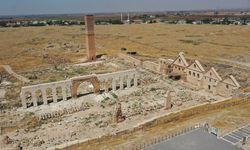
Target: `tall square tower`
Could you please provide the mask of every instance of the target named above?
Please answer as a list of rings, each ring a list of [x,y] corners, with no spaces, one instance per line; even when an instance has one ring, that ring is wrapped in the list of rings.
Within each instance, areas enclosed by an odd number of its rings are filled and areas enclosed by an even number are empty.
[[[89,61],[93,61],[96,60],[96,53],[95,40],[94,23],[94,19],[93,15],[86,15],[85,18],[85,24],[86,36],[86,40],[87,56]]]

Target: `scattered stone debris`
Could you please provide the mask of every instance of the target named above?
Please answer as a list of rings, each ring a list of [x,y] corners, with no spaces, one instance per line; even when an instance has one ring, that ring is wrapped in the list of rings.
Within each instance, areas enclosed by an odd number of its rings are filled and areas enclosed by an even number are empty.
[[[85,110],[89,109],[89,105],[87,103],[83,103],[79,106],[74,107],[68,108],[70,109],[64,108],[63,110],[57,111],[50,113],[41,114],[39,118],[42,120],[45,120],[53,118],[57,118],[66,114],[70,114],[81,111],[85,111]]]
[[[3,143],[5,144],[9,144],[12,143],[12,138],[11,140],[9,136],[5,136],[3,139]]]

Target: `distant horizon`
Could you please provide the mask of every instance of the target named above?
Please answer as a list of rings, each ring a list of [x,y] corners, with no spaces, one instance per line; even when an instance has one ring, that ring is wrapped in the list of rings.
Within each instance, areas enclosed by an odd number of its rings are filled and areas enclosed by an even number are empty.
[[[28,14],[21,14],[5,15],[1,15],[0,13],[0,17],[23,16],[38,16],[55,15],[70,15],[87,14],[106,14],[123,13],[155,13],[160,12],[158,13],[169,12],[194,12],[211,11],[250,11],[250,7],[248,8],[235,8],[219,9],[205,9],[183,10],[164,10],[148,11],[126,11],[120,12],[122,11],[106,12],[80,12],[64,13],[44,13],[38,14],[40,13]]]
[[[0,7],[0,16],[13,16],[36,15],[42,15],[51,14],[55,15],[66,14],[75,14],[98,13],[106,13],[129,12],[152,12],[175,11],[198,11],[207,10],[242,9],[250,9],[250,0],[209,0],[211,1],[203,0],[142,0],[138,1],[132,0],[122,0],[124,1],[110,0],[74,0],[69,1],[67,0],[35,0],[2,0]]]

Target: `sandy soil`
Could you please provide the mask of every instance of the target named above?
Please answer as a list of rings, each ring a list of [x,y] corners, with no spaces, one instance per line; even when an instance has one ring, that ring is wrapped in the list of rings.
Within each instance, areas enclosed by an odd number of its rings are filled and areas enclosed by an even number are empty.
[[[247,26],[232,26],[210,25],[187,25],[145,24],[140,25],[120,25],[96,26],[96,39],[98,53],[116,54],[122,47],[126,47],[129,51],[137,51],[140,55],[157,56],[162,56],[166,55],[170,56],[174,56],[181,50],[185,51],[189,56],[187,57],[203,57],[207,59],[212,58],[223,59],[246,63],[247,63],[249,59],[250,38],[249,40],[250,28]],[[0,28],[0,64],[9,64],[14,70],[18,70],[37,66],[48,65],[48,62],[43,57],[44,55],[57,56],[64,58],[70,62],[78,62],[78,60],[85,57],[85,40],[83,26],[72,26],[68,27],[51,26],[45,27]]]

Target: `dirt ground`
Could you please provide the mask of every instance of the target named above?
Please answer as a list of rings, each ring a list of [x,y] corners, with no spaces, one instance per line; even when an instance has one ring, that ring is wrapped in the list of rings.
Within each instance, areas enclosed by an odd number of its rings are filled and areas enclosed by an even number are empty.
[[[98,54],[106,53],[110,55],[115,54],[120,51],[121,48],[124,47],[131,51],[137,51],[140,55],[153,56],[174,56],[181,50],[187,53],[189,57],[199,57],[216,61],[221,59],[249,64],[250,42],[249,36],[250,32],[250,26],[232,26],[210,25],[178,25],[156,24],[148,24],[136,25],[100,25],[96,26],[96,41]],[[26,68],[30,68],[40,66],[47,66],[48,64],[47,56],[64,58],[66,62],[77,62],[84,57],[86,53],[85,48],[84,26],[72,26],[68,27],[56,26],[50,26],[46,27],[33,27],[11,28],[0,28],[0,64],[8,64],[15,70],[23,70]]]
[[[167,135],[172,132],[178,131],[178,130],[194,124],[203,122],[207,122],[216,127],[219,128],[222,133],[223,134],[248,124],[250,120],[249,111],[250,103],[229,108],[222,110],[209,111],[205,113],[195,115],[191,117],[182,120],[174,121],[170,123],[160,125],[135,132],[131,134],[118,137],[112,138],[100,143],[96,142],[97,143],[91,144],[86,145],[86,150],[99,149],[108,150],[112,150],[121,149],[119,150],[131,149],[137,146],[153,139]]]
[[[204,92],[203,90],[197,91],[187,87],[183,86],[183,82],[175,82],[168,80],[162,80],[161,77],[155,74],[145,71],[142,75],[141,79],[147,81],[147,83],[130,89],[116,91],[109,94],[96,95],[92,94],[81,97],[77,99],[71,99],[67,101],[62,101],[58,103],[52,103],[48,106],[44,105],[37,107],[33,107],[26,109],[17,108],[4,111],[0,116],[3,135],[1,137],[9,136],[14,142],[10,145],[5,145],[5,148],[16,146],[20,142],[25,148],[34,149],[46,148],[78,139],[92,138],[102,135],[116,132],[127,128],[131,128],[137,124],[153,117],[157,117],[163,113],[170,112],[163,110],[166,91],[170,90],[174,92],[172,95],[173,107],[170,111],[176,111],[188,107],[200,104],[209,101],[214,101],[222,98],[218,96],[213,96],[213,94]],[[81,111],[46,120],[38,120],[42,114],[57,112],[55,111],[68,110],[84,105],[85,109]],[[127,118],[125,122],[113,126],[111,121],[114,107],[117,102],[121,102],[123,110],[123,115]],[[84,88],[78,90],[79,94],[85,94]],[[181,103],[180,107],[177,103]]]
[[[195,25],[188,25],[144,24],[142,25],[118,25],[96,26],[96,41],[98,54],[109,54],[108,59],[99,65],[87,66],[77,66],[72,64],[79,63],[86,56],[85,47],[84,26],[59,27],[59,26],[19,28],[0,28],[0,64],[8,64],[19,74],[30,79],[32,84],[44,83],[57,81],[80,75],[85,75],[94,73],[99,74],[135,68],[135,66],[113,56],[120,52],[123,47],[129,50],[138,52],[138,57],[144,60],[148,59],[156,62],[159,57],[174,58],[180,51],[184,51],[188,59],[196,58],[207,68],[214,66],[222,76],[233,74],[242,86],[241,91],[249,92],[250,58],[250,27],[246,26]],[[144,70],[142,79],[143,83],[138,87],[105,95],[88,95],[75,100],[70,100],[44,106],[22,110],[19,96],[20,88],[23,84],[17,81],[14,77],[6,75],[0,87],[0,121],[1,131],[0,143],[6,135],[10,137],[12,141],[10,145],[5,145],[4,149],[12,149],[20,142],[26,149],[42,149],[79,139],[84,139],[112,133],[132,127],[144,121],[172,111],[178,110],[206,102],[222,99],[222,97],[215,96],[202,90],[195,90],[184,82],[168,80],[157,74]],[[166,133],[194,123],[208,122],[220,129],[225,133],[250,122],[249,104],[195,115],[191,118],[151,128],[142,132],[137,132],[125,138],[107,140],[107,142],[89,146],[85,149],[124,149]],[[87,108],[81,111],[46,120],[39,120],[40,115],[64,109],[71,109],[82,105]],[[118,100],[122,103],[123,112],[127,118],[124,122],[114,125],[110,122],[114,107]],[[165,95],[167,90],[175,91],[172,97],[174,108],[170,111],[163,110]],[[53,59],[58,59],[64,64],[56,69],[53,63]],[[182,106],[176,106],[181,102]]]

